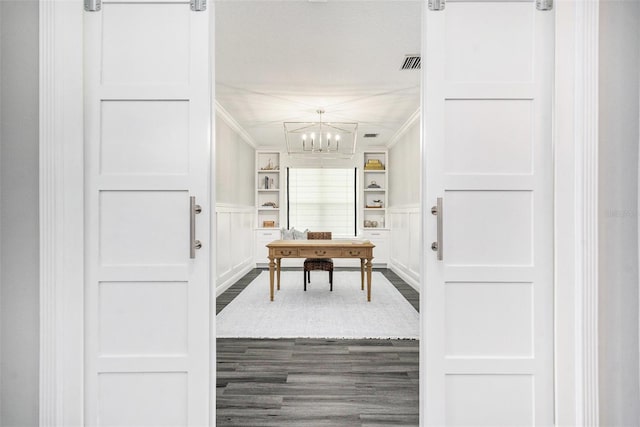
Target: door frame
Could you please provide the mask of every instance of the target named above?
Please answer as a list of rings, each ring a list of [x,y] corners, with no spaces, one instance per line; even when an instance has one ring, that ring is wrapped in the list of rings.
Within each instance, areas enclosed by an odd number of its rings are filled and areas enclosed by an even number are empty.
[[[83,426],[84,390],[84,262],[84,205],[83,192],[84,170],[83,134],[83,0],[40,0],[39,9],[40,71],[39,114],[40,179],[39,186],[40,250],[40,376],[39,417],[41,426]],[[598,23],[599,1],[557,0],[549,13],[555,13],[555,53],[553,109],[554,193],[554,291],[555,425],[598,425],[598,313],[597,298],[598,216]],[[211,384],[215,391],[215,330],[212,324],[211,350],[213,366]],[[208,10],[212,21],[214,6],[212,1]],[[423,253],[430,252],[423,239]],[[215,421],[215,406],[211,410],[211,419]],[[422,374],[420,391],[424,390]],[[215,262],[211,274],[215,278]],[[425,352],[421,351],[421,367]]]

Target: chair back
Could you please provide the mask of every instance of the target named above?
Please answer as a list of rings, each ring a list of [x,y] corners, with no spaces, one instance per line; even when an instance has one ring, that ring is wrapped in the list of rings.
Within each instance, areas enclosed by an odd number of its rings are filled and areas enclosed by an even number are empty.
[[[313,232],[309,231],[307,234],[307,239],[312,240],[331,240],[332,238],[332,232]]]

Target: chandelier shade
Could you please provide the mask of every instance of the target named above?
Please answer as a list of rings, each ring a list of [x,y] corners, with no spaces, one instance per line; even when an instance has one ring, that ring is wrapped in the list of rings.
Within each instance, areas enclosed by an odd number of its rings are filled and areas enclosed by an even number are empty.
[[[284,122],[284,129],[288,154],[296,156],[310,155],[326,157],[347,158],[351,158],[355,153],[358,123],[332,122],[323,122],[322,119],[323,110],[317,110],[319,117],[318,122]]]

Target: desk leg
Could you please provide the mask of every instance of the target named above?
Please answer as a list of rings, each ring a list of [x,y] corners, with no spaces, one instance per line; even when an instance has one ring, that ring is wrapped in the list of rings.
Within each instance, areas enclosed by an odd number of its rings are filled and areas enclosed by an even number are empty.
[[[270,301],[274,301],[274,269],[276,264],[275,263],[273,258],[269,257],[270,262],[269,263],[269,267],[270,287]]]
[[[281,266],[281,258],[277,258],[277,289],[279,292],[280,288]]]
[[[360,262],[361,266],[361,290],[364,290],[364,284],[365,266],[365,259],[363,258],[360,259],[361,263]]]
[[[371,285],[372,265],[372,259],[367,259],[366,268],[367,266],[367,301],[370,302],[371,300]]]

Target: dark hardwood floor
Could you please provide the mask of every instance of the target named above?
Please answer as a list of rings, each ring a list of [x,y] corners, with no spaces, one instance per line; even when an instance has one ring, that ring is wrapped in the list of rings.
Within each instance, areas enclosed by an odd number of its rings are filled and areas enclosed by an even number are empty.
[[[240,339],[217,339],[217,426],[399,426],[417,426],[419,418],[419,342],[415,340],[383,340],[375,339],[353,340],[305,339]],[[217,298],[217,313],[239,294],[262,270],[255,269]],[[418,310],[418,293],[389,270],[381,269],[382,273],[394,284],[410,303]]]

